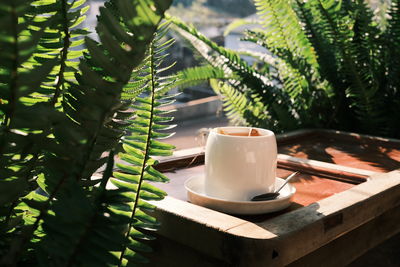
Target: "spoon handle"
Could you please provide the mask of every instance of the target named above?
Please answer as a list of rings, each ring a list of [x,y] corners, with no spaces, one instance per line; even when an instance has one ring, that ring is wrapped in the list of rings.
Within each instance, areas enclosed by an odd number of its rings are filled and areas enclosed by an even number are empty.
[[[288,182],[298,174],[300,173],[297,171],[293,173],[286,178],[285,181],[277,191],[274,192],[277,193],[288,183]]]

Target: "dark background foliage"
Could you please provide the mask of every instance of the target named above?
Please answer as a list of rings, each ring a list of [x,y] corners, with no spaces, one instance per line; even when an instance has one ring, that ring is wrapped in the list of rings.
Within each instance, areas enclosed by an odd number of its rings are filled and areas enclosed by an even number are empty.
[[[244,124],[268,128],[279,132],[301,128],[330,128],[400,138],[399,93],[399,84],[400,70],[398,62],[400,52],[399,1],[395,0],[391,2],[382,18],[374,14],[369,5],[362,0],[344,1],[313,0],[309,1],[286,1],[256,0],[259,27],[254,28],[255,21],[249,23],[254,25],[243,33],[243,40],[254,43],[264,48],[268,52],[240,51],[233,51],[218,45],[201,34],[195,29],[176,19],[173,20],[178,32],[188,40],[209,63],[208,67],[189,69],[180,73],[182,87],[187,82],[191,85],[202,80],[218,79],[222,82],[212,82],[215,91],[223,96],[228,115],[234,122]],[[254,58],[251,64],[244,60],[243,55]],[[242,26],[243,22],[234,22],[231,29],[235,26]],[[221,77],[221,71],[225,72],[225,77]]]

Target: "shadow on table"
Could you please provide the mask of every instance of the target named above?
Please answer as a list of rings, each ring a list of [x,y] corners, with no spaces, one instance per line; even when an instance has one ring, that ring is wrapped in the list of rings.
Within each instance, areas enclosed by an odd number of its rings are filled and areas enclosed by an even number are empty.
[[[340,138],[319,136],[313,136],[306,140],[296,141],[283,145],[279,147],[279,153],[285,154],[301,158],[313,159],[315,160],[347,166],[365,168],[367,165],[385,172],[391,171],[400,168],[400,145],[394,142],[374,141],[366,139],[353,138],[344,140]]]

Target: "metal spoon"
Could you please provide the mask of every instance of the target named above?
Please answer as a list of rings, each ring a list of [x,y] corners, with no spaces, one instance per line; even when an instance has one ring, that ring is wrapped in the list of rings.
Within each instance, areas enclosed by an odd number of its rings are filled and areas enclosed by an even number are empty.
[[[274,192],[267,193],[259,195],[256,196],[251,199],[251,201],[261,201],[272,200],[278,197],[279,195],[279,191],[294,177],[300,172],[296,171],[288,176],[285,180],[285,181],[281,186],[279,189]]]

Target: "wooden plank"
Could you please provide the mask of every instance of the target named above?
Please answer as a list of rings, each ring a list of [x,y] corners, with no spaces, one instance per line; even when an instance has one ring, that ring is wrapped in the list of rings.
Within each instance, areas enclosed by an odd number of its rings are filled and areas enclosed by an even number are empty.
[[[290,155],[299,158],[313,159],[315,160],[337,164],[355,168],[368,170],[376,172],[386,172],[394,170],[400,166],[400,140],[360,135],[356,134],[336,131],[322,130],[317,130],[312,132],[307,136],[297,139],[293,138],[283,144],[278,145],[279,153]]]
[[[282,154],[278,154],[278,166],[294,170],[299,170],[306,173],[317,175],[321,175],[328,178],[335,179],[339,179],[350,183],[357,184],[361,183],[366,181],[368,177],[376,173],[376,172],[360,169],[343,166],[309,159],[299,158],[287,155]]]
[[[247,223],[247,221],[225,214],[218,212],[169,197],[166,197],[164,200],[151,202],[158,207],[153,215],[163,224],[157,232],[157,234],[185,246],[195,250],[199,253],[222,261],[226,260],[223,248],[229,244],[225,244],[229,238],[224,238],[229,235],[225,233],[231,228]]]
[[[310,132],[313,132],[320,135],[329,135],[334,136],[343,140],[348,140],[352,141],[356,139],[361,140],[359,139],[363,139],[369,142],[374,143],[381,143],[396,147],[400,147],[400,141],[399,139],[380,137],[365,134],[361,134],[349,132],[335,130],[327,129],[316,129],[312,130],[311,128]]]
[[[167,159],[163,159],[160,163],[155,166],[156,169],[163,172],[170,172],[181,169],[186,168],[187,168],[199,165],[204,164],[204,158],[205,160],[204,152],[202,152],[197,154],[185,156],[176,157]]]
[[[280,216],[264,222],[243,224],[237,227],[230,229],[228,232],[235,235],[246,235],[250,238],[258,238],[269,239],[274,234],[280,242],[275,250],[279,256],[275,258],[273,263],[279,266],[286,265],[308,254],[318,248],[330,242],[339,236],[352,230],[400,204],[400,171],[395,171],[385,174],[380,174],[369,181],[354,187],[346,191],[312,204],[311,205]]]
[[[372,180],[356,186],[346,191],[299,209],[265,221],[254,223],[171,198],[153,204],[158,206],[156,215],[164,227],[158,233],[183,245],[188,246],[204,254],[227,262],[238,261],[238,266],[261,266],[265,264],[273,264],[270,266],[281,266],[286,265],[306,255],[378,216],[400,204],[400,171],[395,171],[387,174],[382,174]],[[236,253],[241,253],[239,257]]]
[[[292,143],[294,141],[298,142],[304,140],[309,139],[320,134],[320,130],[310,129],[299,129],[301,130],[297,130],[285,133],[279,134],[276,135],[277,142],[278,146],[282,146],[283,145]]]
[[[371,249],[400,232],[400,207],[398,206],[387,211],[380,216],[372,220],[344,235],[343,235],[329,243],[309,254],[288,265],[288,267],[300,267],[304,266],[313,267],[321,267],[319,266],[330,267],[345,266],[349,264],[366,252]],[[382,261],[379,266],[384,266],[384,261]]]
[[[396,207],[387,211],[363,225],[341,236],[309,254],[288,265],[290,267],[302,266],[317,267],[323,266],[328,267],[345,266],[366,251],[399,232],[400,216],[400,207]],[[168,238],[158,235],[156,241],[151,244],[155,253],[149,255],[151,262],[151,266],[188,266],[211,267],[234,266],[283,266],[278,262],[274,262],[273,259],[279,257],[279,250],[271,249],[272,246],[266,247],[260,254],[260,248],[263,244],[259,242],[261,240],[254,240],[252,247],[248,244],[244,246],[230,236],[222,237],[230,241],[229,247],[237,248],[236,254],[238,259],[232,258],[233,251],[222,259],[215,258],[213,255],[203,253],[203,250],[199,250],[176,241],[176,237]],[[253,253],[252,258],[258,258],[260,262],[244,262],[240,260],[240,256]],[[209,244],[212,246],[215,240],[208,240]],[[180,235],[184,235],[186,231],[182,231]],[[268,258],[270,260],[269,265],[266,264]],[[221,246],[224,244],[218,242]]]
[[[182,218],[188,218],[196,221],[201,222],[207,227],[214,228],[220,231],[226,231],[242,224],[247,223],[247,221],[242,219],[218,212],[199,206],[170,197],[167,196],[164,200],[160,201],[151,201],[151,203],[157,205],[157,208],[168,212]],[[167,231],[169,229],[163,229]]]
[[[156,233],[150,233],[157,238],[151,241],[150,245],[153,250],[152,252],[144,255],[150,262],[145,265],[150,266],[177,267],[181,266],[200,267],[231,267],[232,265],[222,259],[218,259],[209,255],[205,254],[200,251],[190,247],[182,244],[172,239],[163,236]]]

